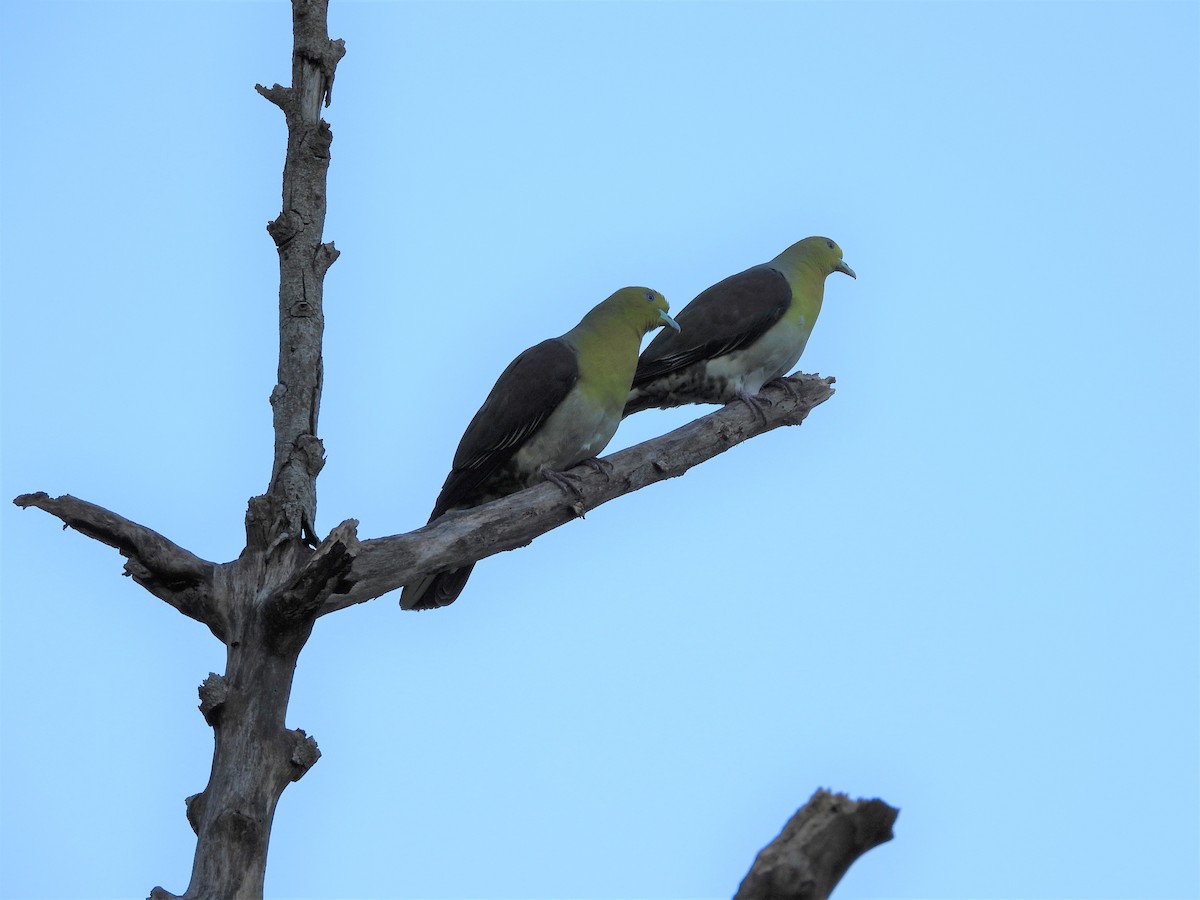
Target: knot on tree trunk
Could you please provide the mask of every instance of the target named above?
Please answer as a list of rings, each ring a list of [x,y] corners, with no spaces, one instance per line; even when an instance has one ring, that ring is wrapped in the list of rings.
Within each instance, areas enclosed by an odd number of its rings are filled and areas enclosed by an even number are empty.
[[[306,153],[319,162],[327,163],[331,157],[330,150],[333,138],[331,127],[324,120],[320,120],[310,127],[301,139],[301,145]]]
[[[302,729],[296,729],[288,732],[292,747],[289,759],[293,770],[290,780],[294,782],[300,780],[319,759],[321,754],[316,741]]]
[[[262,829],[258,821],[251,815],[237,808],[223,810],[217,818],[216,826],[218,831],[230,838],[233,842],[246,846],[252,846],[258,843],[264,836]]]
[[[318,274],[323,276],[340,255],[333,241],[320,244],[317,250],[314,262],[314,267]]]
[[[296,441],[296,456],[302,463],[309,474],[315,478],[323,468],[326,460],[323,442],[313,434],[301,434]]]
[[[188,822],[194,833],[199,835],[200,831],[200,824],[203,818],[206,805],[206,792],[202,792],[185,797],[185,814]]]
[[[200,700],[199,708],[207,724],[213,727],[217,727],[229,693],[227,681],[220,675],[211,672],[198,689],[198,693]]]
[[[303,229],[303,223],[295,213],[285,210],[267,224],[266,229],[279,250],[283,250]]]

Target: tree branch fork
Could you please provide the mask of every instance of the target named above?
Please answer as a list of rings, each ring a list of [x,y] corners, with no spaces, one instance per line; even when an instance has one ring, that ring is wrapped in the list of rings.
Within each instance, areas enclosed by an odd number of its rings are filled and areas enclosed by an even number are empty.
[[[460,567],[504,551],[528,545],[538,537],[614,499],[685,472],[747,440],[780,427],[801,424],[811,410],[834,394],[833,378],[799,374],[764,388],[765,407],[760,415],[737,401],[663,435],[607,457],[605,471],[577,468],[579,497],[566,497],[561,489],[546,482],[473,509],[448,514],[435,522],[408,533],[359,541],[355,519],[340,523],[311,551],[285,534],[266,546],[266,553],[298,553],[287,579],[263,597],[281,623],[304,621],[382,596],[424,573]],[[155,531],[97,505],[69,495],[54,497],[39,491],[14,498],[17,507],[42,509],[81,533],[117,549],[126,558],[125,575],[184,614],[206,625],[223,642],[230,632],[231,598],[223,597],[221,571],[240,562],[216,563],[204,560]],[[256,507],[265,498],[252,498],[247,520],[254,521]]]

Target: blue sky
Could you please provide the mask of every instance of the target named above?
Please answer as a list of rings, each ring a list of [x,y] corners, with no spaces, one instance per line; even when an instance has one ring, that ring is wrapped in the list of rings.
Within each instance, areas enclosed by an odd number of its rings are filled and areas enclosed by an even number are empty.
[[[900,806],[895,840],[860,859],[841,884],[840,898],[1182,898],[1200,895],[1200,579],[1199,575],[1200,9],[1194,3],[333,3],[330,32],[348,44],[327,114],[334,136],[326,235],[343,253],[328,275],[319,529],[356,517],[366,538],[422,525],[465,425],[506,363],[624,284],[650,284],[678,308],[704,287],[813,233],[836,238],[859,280],[835,277],[800,368],[838,376],[838,393],[800,428],[777,431],[479,566],[459,602],[437,614],[400,614],[394,595],[321,620],[300,661],[288,724],[315,735],[325,756],[280,802],[266,886],[274,898],[717,898],[731,895],[756,853],[819,785]],[[246,500],[267,486],[278,264],[264,224],[278,213],[284,120],[252,87],[290,79],[290,17],[286,3],[8,3],[4,5],[1,288],[3,297],[3,493],[73,493],[147,524],[209,560],[238,555]],[[194,690],[225,658],[211,634],[120,576],[121,558],[39,512],[3,507],[1,894],[7,898],[118,898],[186,888],[194,845],[181,800],[205,786],[213,745]],[[706,410],[643,413],[622,424],[611,450],[649,438]]]

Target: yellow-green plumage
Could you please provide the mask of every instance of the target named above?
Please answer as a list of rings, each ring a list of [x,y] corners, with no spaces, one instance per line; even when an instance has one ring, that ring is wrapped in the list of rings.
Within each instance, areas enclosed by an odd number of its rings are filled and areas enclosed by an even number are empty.
[[[829,238],[809,237],[789,247],[772,260],[725,279],[702,292],[677,315],[681,332],[656,336],[640,358],[624,415],[652,407],[667,407],[696,402],[725,403],[739,397],[751,404],[763,385],[788,373],[798,362],[822,307],[825,278],[836,271],[856,277],[852,269],[842,261],[842,250]]]
[[[664,324],[678,327],[667,313],[668,306],[661,294],[641,286],[621,289],[591,310],[576,327],[560,337],[547,340],[523,352],[506,368],[467,428],[456,451],[452,467],[430,517],[430,522],[452,510],[469,508],[505,496],[598,455],[615,434],[632,381],[642,337]],[[403,609],[425,609],[448,605],[458,597],[473,567],[428,575],[405,587],[400,600]]]

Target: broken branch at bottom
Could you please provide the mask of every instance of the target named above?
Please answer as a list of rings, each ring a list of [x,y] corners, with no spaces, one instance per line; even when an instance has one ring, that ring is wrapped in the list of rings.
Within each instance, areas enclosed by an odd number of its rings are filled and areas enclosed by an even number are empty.
[[[787,823],[778,837],[761,850],[733,900],[825,900],[854,861],[871,849],[892,839],[892,827],[900,811],[878,800],[851,800],[844,794],[835,794],[821,788]]]

